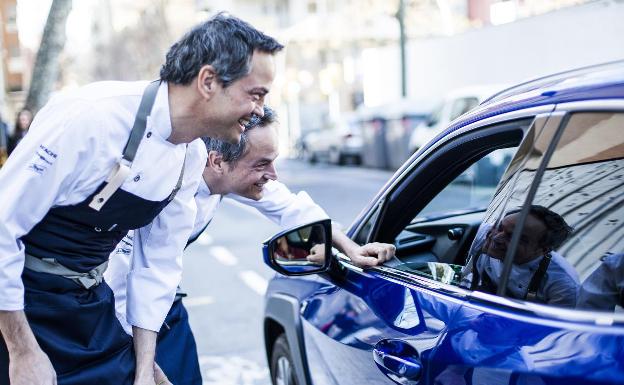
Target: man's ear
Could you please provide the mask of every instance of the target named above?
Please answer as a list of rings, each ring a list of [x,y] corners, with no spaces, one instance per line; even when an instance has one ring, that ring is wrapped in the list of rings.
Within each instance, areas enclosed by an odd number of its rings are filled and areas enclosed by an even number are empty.
[[[197,88],[199,92],[203,99],[210,99],[215,92],[218,84],[218,77],[216,72],[214,68],[210,65],[205,65],[200,68],[198,73],[197,80]]]
[[[223,160],[223,156],[216,151],[212,150],[208,152],[208,155],[206,167],[211,169],[214,173],[223,174],[226,164],[227,163]]]

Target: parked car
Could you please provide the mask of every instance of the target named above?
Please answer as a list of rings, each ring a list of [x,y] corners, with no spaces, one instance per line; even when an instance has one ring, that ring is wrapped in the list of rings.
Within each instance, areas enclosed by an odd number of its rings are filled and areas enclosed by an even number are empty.
[[[411,157],[396,173],[355,220],[347,233],[359,244],[378,241],[395,244],[397,258],[381,266],[363,270],[329,247],[331,236],[328,220],[276,235],[264,245],[265,262],[279,273],[268,286],[264,319],[265,346],[273,384],[426,384],[623,384],[624,373],[624,61],[572,71],[518,85],[496,95],[456,121]],[[460,176],[471,167],[495,168],[498,184]],[[314,263],[309,254],[323,255]]]
[[[342,165],[347,163],[354,164],[360,164],[362,153],[362,138],[360,128],[352,116],[347,114],[342,117],[337,121],[320,130],[313,131],[305,135],[302,140],[303,157],[313,164],[319,161],[326,161],[333,164],[338,164]]]
[[[474,86],[461,88],[450,92],[437,105],[426,120],[420,123],[412,132],[410,137],[408,146],[412,154],[440,133],[454,120],[477,106],[486,98],[506,88],[504,85],[484,85],[482,86]]]

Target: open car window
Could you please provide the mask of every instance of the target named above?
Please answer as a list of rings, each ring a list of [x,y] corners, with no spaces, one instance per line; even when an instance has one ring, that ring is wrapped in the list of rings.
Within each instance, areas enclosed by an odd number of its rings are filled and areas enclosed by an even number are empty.
[[[460,286],[462,274],[470,246],[484,217],[486,209],[499,188],[499,183],[518,149],[525,132],[529,131],[533,118],[486,128],[467,137],[457,137],[439,148],[431,161],[416,168],[414,177],[407,177],[390,197],[390,201],[383,215],[377,240],[393,242],[397,248],[396,259],[384,265],[388,268],[396,269],[447,284]]]
[[[394,266],[398,269],[408,271],[447,284],[460,285],[463,260],[460,254],[465,253],[486,209],[494,194],[499,181],[517,148],[507,148],[495,149],[472,164],[436,195],[416,216],[394,241],[401,263]]]

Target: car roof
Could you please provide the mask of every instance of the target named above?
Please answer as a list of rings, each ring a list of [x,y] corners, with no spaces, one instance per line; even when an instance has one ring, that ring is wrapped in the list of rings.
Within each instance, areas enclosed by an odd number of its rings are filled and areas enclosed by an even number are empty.
[[[484,103],[496,102],[505,99],[530,92],[540,91],[542,93],[552,93],[565,91],[569,92],[580,91],[588,87],[593,88],[597,88],[604,86],[624,83],[624,60],[585,67],[571,70],[535,79],[518,84],[505,90],[500,91],[484,101]],[[620,93],[617,97],[623,97]]]
[[[547,105],[578,101],[606,99],[624,99],[624,60],[577,69],[525,82],[500,92],[488,98],[476,108],[458,118],[450,124],[448,128],[438,135],[430,144],[460,128],[481,120],[509,112]]]

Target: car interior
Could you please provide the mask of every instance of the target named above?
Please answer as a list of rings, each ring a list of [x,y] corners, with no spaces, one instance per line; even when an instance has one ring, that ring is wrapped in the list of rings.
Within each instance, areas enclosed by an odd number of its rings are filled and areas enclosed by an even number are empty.
[[[532,118],[490,126],[461,136],[442,145],[399,183],[388,195],[378,214],[370,217],[371,225],[362,227],[362,231],[369,231],[367,240],[392,243],[397,247],[396,259],[385,264],[385,266],[421,275],[446,283],[458,285],[462,268],[465,264],[469,249],[480,225],[490,200],[495,194],[499,180],[532,122]]]

